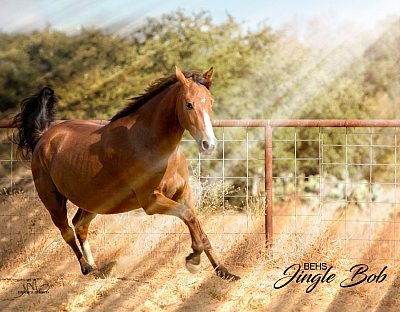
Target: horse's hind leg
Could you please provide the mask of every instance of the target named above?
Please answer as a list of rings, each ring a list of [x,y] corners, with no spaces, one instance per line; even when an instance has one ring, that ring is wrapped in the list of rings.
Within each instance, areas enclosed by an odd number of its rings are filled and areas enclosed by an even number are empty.
[[[67,216],[66,199],[57,189],[49,178],[45,177],[42,175],[39,179],[35,178],[35,183],[39,196],[50,214],[53,222],[59,229],[63,238],[68,245],[72,248],[74,252],[77,257],[80,264],[82,273],[85,275],[92,271],[91,265],[87,263],[80,250],[76,243],[74,231],[69,225]]]
[[[96,216],[96,214],[85,211],[79,208],[74,217],[72,222],[74,226],[77,237],[82,249],[85,258],[90,265],[94,268],[96,267],[91,251],[90,245],[87,239],[88,230],[90,223]]]

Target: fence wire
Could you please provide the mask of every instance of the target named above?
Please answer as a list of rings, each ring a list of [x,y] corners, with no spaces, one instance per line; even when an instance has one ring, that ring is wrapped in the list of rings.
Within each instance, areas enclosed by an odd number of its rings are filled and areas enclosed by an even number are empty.
[[[215,128],[215,134],[218,139],[216,152],[209,154],[200,154],[196,142],[188,136],[184,137],[181,148],[187,159],[190,176],[190,182],[195,200],[198,214],[205,230],[219,253],[224,254],[233,246],[239,244],[243,247],[243,237],[247,236],[245,245],[249,246],[256,242],[262,247],[265,235],[265,230],[262,221],[265,203],[263,132],[261,128]],[[0,145],[1,157],[0,164],[2,200],[4,209],[0,209],[0,221],[4,221],[0,227],[0,246],[2,263],[7,260],[10,246],[19,246],[19,249],[34,259],[53,250],[57,246],[63,243],[56,227],[52,225],[46,210],[40,202],[35,190],[28,162],[15,159],[13,146],[8,139],[8,129],[1,129],[2,140]],[[117,242],[130,242],[138,256],[154,252],[162,241],[167,237],[172,247],[164,252],[169,255],[190,250],[189,232],[182,222],[177,218],[165,216],[147,216],[141,209],[118,215],[98,215],[91,225],[90,232],[97,236],[99,253]],[[77,208],[69,203],[69,219],[71,220]]]
[[[337,259],[358,260],[382,260],[395,262],[399,260],[399,199],[397,190],[398,172],[398,128],[274,128],[273,180],[274,234],[275,240],[298,238],[298,250],[304,251],[308,248],[318,249],[322,253],[330,254],[334,248],[341,251],[332,256]]]
[[[296,241],[294,252],[303,253],[309,248],[316,248],[329,256],[351,260],[371,260],[400,261],[400,250],[399,195],[397,190],[399,154],[398,128],[360,127],[282,127],[275,125],[273,132],[273,187],[272,191],[274,242],[289,240]],[[217,151],[209,155],[199,154],[197,144],[186,135],[180,146],[187,158],[190,172],[190,181],[196,202],[197,209],[206,231],[218,252],[225,253],[234,245],[253,253],[264,246],[266,229],[264,224],[265,194],[265,130],[261,123],[255,127],[240,127],[230,124],[225,127],[219,125],[215,129],[218,144]],[[6,262],[9,244],[20,246],[20,250],[32,256],[46,252],[61,241],[58,231],[47,226],[51,222],[35,193],[28,162],[15,159],[13,147],[7,138],[8,129],[1,129],[0,160],[0,188],[2,192],[3,208],[0,212],[0,241],[1,259]],[[99,238],[97,243],[99,252],[121,241],[129,242],[139,255],[153,251],[165,237],[169,237],[172,247],[167,253],[179,253],[189,247],[181,243],[190,239],[186,229],[178,219],[161,216],[147,216],[141,211],[133,211],[121,215],[97,217],[91,229]],[[284,254],[289,250],[272,249],[275,255]],[[70,219],[76,208],[71,206]]]

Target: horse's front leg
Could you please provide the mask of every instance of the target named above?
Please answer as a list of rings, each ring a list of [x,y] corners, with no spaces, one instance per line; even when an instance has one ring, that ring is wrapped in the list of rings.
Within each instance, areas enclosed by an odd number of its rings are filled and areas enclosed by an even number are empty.
[[[179,203],[166,197],[161,192],[155,192],[152,196],[150,201],[143,207],[146,213],[150,215],[155,214],[163,214],[176,216],[183,220],[184,223],[188,226],[192,241],[192,246],[193,252],[186,257],[186,266],[191,273],[198,271],[200,263],[200,257],[202,252],[205,251],[208,258],[216,271],[217,275],[225,279],[232,280],[236,280],[241,278],[233,274],[229,273],[225,267],[221,265],[214,252],[207,236],[202,229],[199,221],[193,209],[192,200],[189,193],[189,198],[183,203]]]
[[[197,272],[200,262],[200,254],[204,251],[203,236],[205,235],[201,228],[198,220],[193,210],[185,204],[177,202],[166,197],[160,192],[154,192],[150,200],[143,208],[146,213],[150,215],[157,214],[173,215],[180,218],[188,227],[191,236],[193,253],[192,253],[186,257],[186,266],[191,273]]]
[[[236,280],[240,279],[240,277],[230,273],[220,262],[206,234],[201,228],[199,221],[197,221],[202,234],[202,242],[204,245],[204,250],[216,273],[220,277],[224,279],[231,280]],[[184,201],[188,207],[192,207],[193,211],[195,206],[191,190],[187,187],[184,197],[185,195]]]

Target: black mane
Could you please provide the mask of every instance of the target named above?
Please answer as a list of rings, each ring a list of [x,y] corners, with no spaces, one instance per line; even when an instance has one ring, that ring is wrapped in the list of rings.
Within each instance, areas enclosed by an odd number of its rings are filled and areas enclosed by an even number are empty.
[[[152,98],[164,90],[178,81],[178,80],[175,74],[169,76],[161,78],[155,81],[148,86],[144,94],[131,98],[129,103],[113,117],[109,120],[112,122],[122,118],[136,111],[146,103]],[[193,81],[199,84],[204,85],[208,90],[211,86],[211,82],[208,79],[204,78],[202,74],[198,72],[188,71],[183,72],[186,78],[192,78]]]

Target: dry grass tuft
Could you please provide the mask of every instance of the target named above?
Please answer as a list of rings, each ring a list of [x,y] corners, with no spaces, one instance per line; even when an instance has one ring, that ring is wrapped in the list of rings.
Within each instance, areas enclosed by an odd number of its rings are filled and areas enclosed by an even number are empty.
[[[40,202],[22,193],[0,197],[1,220],[0,225],[1,260],[0,277],[40,277],[51,281],[50,295],[24,297],[23,301],[0,301],[0,310],[26,310],[33,309],[63,311],[86,311],[90,310],[109,311],[205,311],[278,311],[285,307],[290,310],[325,310],[331,305],[331,311],[338,311],[347,304],[374,309],[379,306],[388,311],[395,311],[397,307],[398,281],[395,268],[391,267],[388,276],[388,281],[377,288],[367,285],[344,292],[336,285],[317,287],[311,296],[306,296],[303,285],[296,285],[278,291],[273,289],[274,282],[281,277],[285,268],[295,263],[314,262],[325,262],[339,272],[346,272],[352,264],[346,257],[346,247],[340,238],[343,233],[343,223],[324,223],[321,214],[313,208],[297,203],[297,213],[306,215],[311,212],[315,215],[311,224],[307,218],[297,220],[296,228],[300,233],[292,233],[293,224],[290,218],[281,218],[278,229],[286,235],[277,235],[271,251],[264,249],[264,219],[256,210],[244,211],[227,210],[218,213],[216,204],[209,209],[202,210],[200,216],[204,227],[225,265],[234,273],[243,277],[239,282],[229,283],[216,277],[205,256],[202,257],[201,273],[193,275],[184,270],[184,258],[190,251],[190,237],[185,226],[178,219],[162,216],[149,217],[139,211],[117,216],[108,216],[96,218],[91,229],[90,238],[94,256],[101,269],[101,279],[94,274],[85,277],[81,275],[78,264],[71,250],[63,241]],[[209,190],[202,204],[217,200],[221,190],[213,192],[217,187],[209,185]],[[290,216],[294,203],[288,202],[275,208],[278,214]],[[362,252],[369,256],[372,251],[384,254],[390,252],[390,245],[385,249],[372,244]],[[378,240],[390,236],[391,223],[373,233]],[[0,299],[16,291],[15,287],[0,284]],[[332,211],[324,211],[324,218],[339,219],[341,211],[333,206]],[[348,214],[357,217],[365,212],[351,209]],[[70,205],[70,218],[76,208]],[[377,263],[372,270],[378,270],[381,263]],[[347,228],[346,233],[351,233],[351,229]]]

